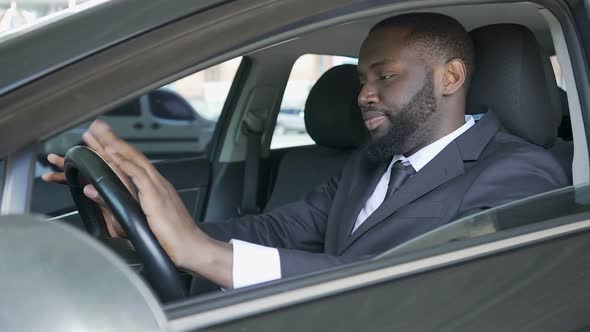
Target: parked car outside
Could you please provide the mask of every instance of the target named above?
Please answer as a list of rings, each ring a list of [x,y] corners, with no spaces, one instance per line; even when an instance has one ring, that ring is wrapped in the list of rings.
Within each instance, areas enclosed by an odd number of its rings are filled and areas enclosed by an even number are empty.
[[[134,145],[152,159],[159,159],[167,156],[194,155],[204,151],[213,134],[216,122],[203,117],[179,94],[168,88],[160,88],[122,105],[98,117],[108,123],[116,134]],[[49,153],[56,153],[62,155],[71,147],[81,143],[81,134],[90,126],[90,120],[46,141],[41,150],[41,161]]]
[[[287,132],[305,133],[306,131],[303,110],[295,108],[281,108],[278,115],[277,120],[276,131],[279,133],[289,133]]]

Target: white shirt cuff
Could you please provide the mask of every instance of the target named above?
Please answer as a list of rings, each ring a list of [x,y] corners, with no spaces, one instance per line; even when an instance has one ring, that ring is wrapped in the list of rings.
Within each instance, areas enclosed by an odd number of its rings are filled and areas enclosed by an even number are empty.
[[[232,269],[233,281],[233,288],[238,288],[252,285],[281,278],[281,270],[279,253],[277,249],[234,239],[229,242],[233,247],[233,265]]]

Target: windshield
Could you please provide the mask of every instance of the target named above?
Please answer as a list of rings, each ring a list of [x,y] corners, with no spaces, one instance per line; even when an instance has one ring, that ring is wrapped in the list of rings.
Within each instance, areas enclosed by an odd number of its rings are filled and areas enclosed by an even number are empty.
[[[73,15],[89,8],[110,0],[0,0],[0,41],[12,38],[18,35],[26,33],[48,24],[52,24],[66,17]]]

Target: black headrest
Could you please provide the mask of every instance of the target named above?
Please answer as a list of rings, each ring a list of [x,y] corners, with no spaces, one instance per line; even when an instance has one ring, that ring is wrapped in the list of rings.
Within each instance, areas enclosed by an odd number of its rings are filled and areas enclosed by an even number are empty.
[[[475,71],[467,99],[467,112],[473,114],[482,113],[489,109],[496,113],[505,127],[512,133],[540,146],[549,146],[554,142],[561,119],[561,110],[556,98],[557,85],[553,76],[549,57],[544,54],[531,31],[524,26],[512,24],[497,24],[479,28],[469,32],[474,41],[476,58]]]
[[[357,101],[360,90],[360,84],[356,65],[338,65],[324,73],[311,89],[305,105],[305,123],[308,134],[318,145],[336,148],[355,148],[363,144],[367,137],[368,133],[361,116]]]

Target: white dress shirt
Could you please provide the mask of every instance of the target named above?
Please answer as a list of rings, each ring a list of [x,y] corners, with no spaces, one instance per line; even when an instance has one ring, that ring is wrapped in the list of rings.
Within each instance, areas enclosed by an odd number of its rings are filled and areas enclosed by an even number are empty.
[[[233,287],[238,288],[281,278],[281,269],[278,249],[259,245],[239,240],[234,239],[229,242],[233,245]],[[449,134],[425,147],[408,157],[400,155],[394,156],[388,168],[384,173],[369,199],[366,201],[356,220],[353,232],[383,203],[387,192],[391,167],[397,160],[408,161],[417,173],[446,147],[450,143],[470,128],[475,124],[474,118],[469,115],[465,115],[465,124]]]

